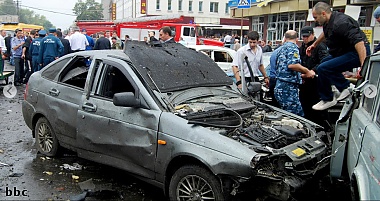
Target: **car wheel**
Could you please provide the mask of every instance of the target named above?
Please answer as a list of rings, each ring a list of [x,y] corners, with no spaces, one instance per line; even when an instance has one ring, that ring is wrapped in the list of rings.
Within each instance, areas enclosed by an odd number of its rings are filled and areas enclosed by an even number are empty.
[[[55,156],[57,153],[59,146],[59,144],[56,136],[52,127],[48,121],[45,117],[40,117],[42,118],[39,118],[35,127],[36,141],[36,145],[39,152],[47,156]]]
[[[217,178],[206,169],[195,165],[189,166],[184,166],[178,169],[174,174],[171,179],[169,187],[169,194],[170,200],[182,201],[183,200],[212,200],[221,201],[225,200],[221,186],[221,185]]]

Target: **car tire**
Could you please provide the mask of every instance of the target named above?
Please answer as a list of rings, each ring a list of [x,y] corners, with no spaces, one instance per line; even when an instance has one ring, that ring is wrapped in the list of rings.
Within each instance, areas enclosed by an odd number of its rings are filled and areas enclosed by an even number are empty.
[[[54,131],[51,125],[48,120],[44,117],[42,117],[38,119],[35,128],[36,142],[37,150],[41,153],[47,156],[54,156],[56,155],[58,151],[60,146]]]
[[[178,169],[174,174],[171,179],[169,186],[169,200],[175,201],[190,200],[210,200],[223,201],[226,199],[223,193],[220,181],[208,170],[199,166],[193,165],[187,165]],[[206,197],[209,199],[204,199]]]

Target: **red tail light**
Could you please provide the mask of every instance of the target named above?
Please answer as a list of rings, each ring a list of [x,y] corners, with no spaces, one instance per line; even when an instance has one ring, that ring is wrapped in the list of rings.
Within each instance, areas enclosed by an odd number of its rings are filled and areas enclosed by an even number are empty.
[[[28,83],[27,83],[25,88],[24,95],[24,100],[26,100],[28,93]]]

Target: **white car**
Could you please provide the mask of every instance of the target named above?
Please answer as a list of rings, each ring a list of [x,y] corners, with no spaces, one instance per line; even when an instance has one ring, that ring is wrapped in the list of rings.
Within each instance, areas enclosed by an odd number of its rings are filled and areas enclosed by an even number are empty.
[[[223,47],[207,45],[191,45],[187,46],[187,47],[203,53],[207,55],[218,64],[218,66],[230,77],[234,76],[233,75],[232,68],[232,63],[236,53],[236,51],[232,49]]]

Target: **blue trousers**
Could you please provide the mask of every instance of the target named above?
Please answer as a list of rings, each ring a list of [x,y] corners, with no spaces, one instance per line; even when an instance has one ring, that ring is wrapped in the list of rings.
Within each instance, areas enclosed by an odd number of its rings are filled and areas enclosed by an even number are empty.
[[[318,79],[318,92],[322,101],[333,101],[333,93],[331,89],[331,85],[335,85],[336,88],[340,91],[342,91],[348,87],[350,83],[343,75],[341,72],[350,71],[354,68],[361,67],[359,57],[356,51],[352,51],[337,57],[334,57],[330,55],[324,58],[321,63],[317,68]],[[370,48],[368,44],[365,45],[366,49],[367,55],[370,55]]]
[[[32,72],[36,72],[40,70],[39,67],[40,67],[37,61],[38,61],[38,56],[32,56]]]
[[[274,91],[274,94],[277,101],[280,106],[280,108],[287,111],[300,116],[304,116],[304,114],[299,98],[298,85],[296,84],[277,80]]]

